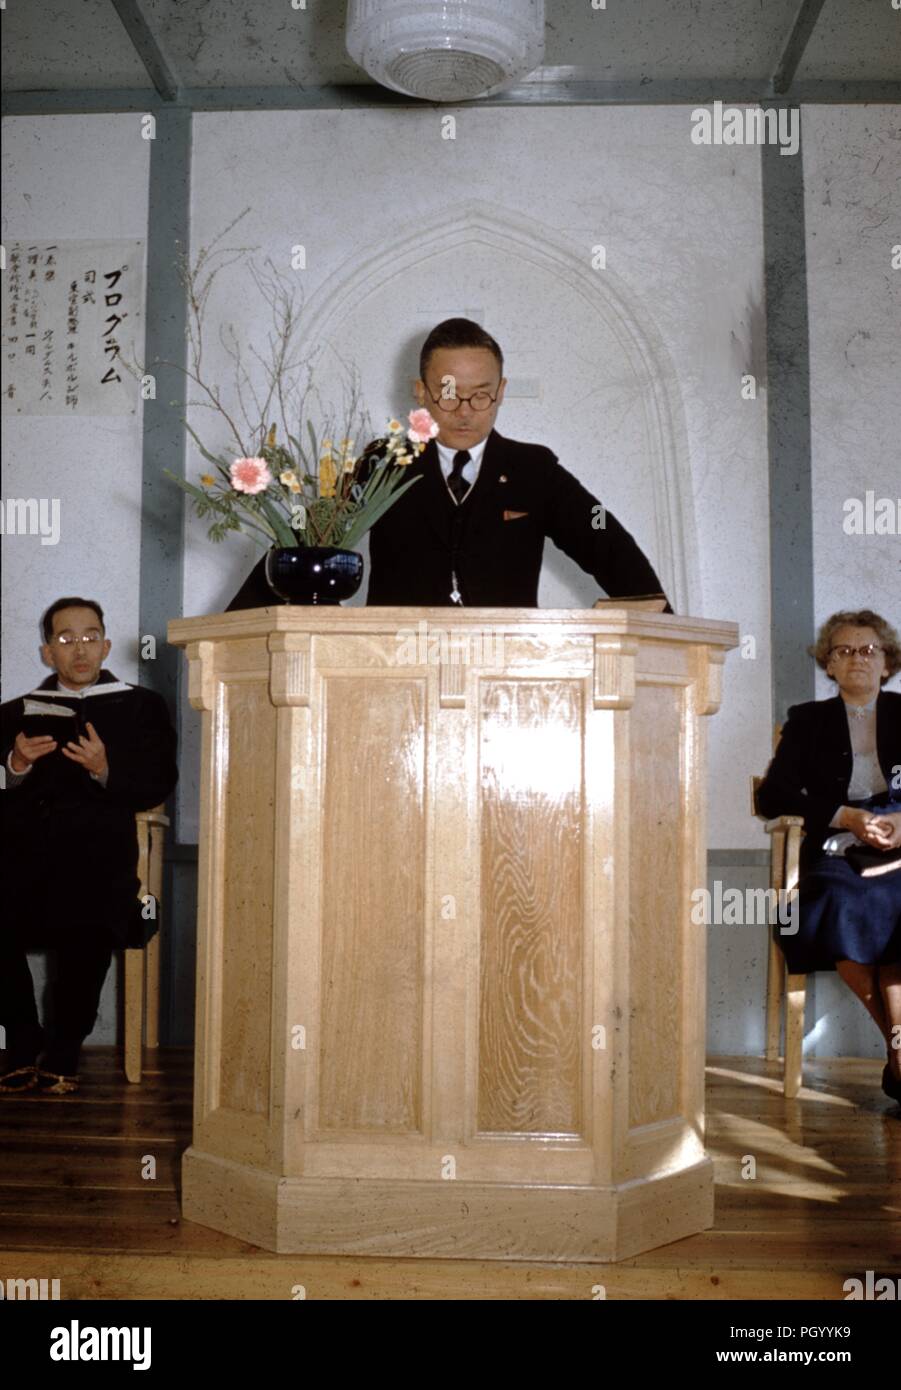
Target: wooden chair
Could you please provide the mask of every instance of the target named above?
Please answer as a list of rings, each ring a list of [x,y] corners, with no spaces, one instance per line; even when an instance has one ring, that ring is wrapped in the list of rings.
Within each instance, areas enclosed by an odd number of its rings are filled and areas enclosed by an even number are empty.
[[[146,1046],[153,1049],[159,1047],[159,1007],[161,904],[164,836],[170,822],[161,805],[150,810],[136,813],[136,825],[139,854],[138,858],[139,896],[152,895],[156,903],[158,930],[145,947],[124,949],[124,1005],[125,1071],[128,1082],[140,1083],[142,1072],[142,1048],[146,1024]]]
[[[785,1007],[785,1035],[783,1089],[786,1098],[796,1097],[802,1084],[803,1058],[802,1054],[806,997],[806,974],[788,974],[782,952],[770,932],[767,971],[766,1030],[765,1055],[767,1060],[779,1060],[784,999]],[[797,892],[800,848],[803,831],[803,818],[798,816],[782,816],[766,821],[758,809],[757,794],[762,777],[751,777],[752,813],[764,822],[764,828],[770,836],[770,888],[792,895]],[[781,726],[777,725],[774,734],[774,752],[781,734]]]

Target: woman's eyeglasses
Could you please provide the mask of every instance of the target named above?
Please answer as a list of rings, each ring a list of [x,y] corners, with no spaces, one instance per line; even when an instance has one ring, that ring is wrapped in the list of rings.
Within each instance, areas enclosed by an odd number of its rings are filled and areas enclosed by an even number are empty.
[[[872,659],[885,648],[875,644],[868,644],[858,647],[843,644],[830,648],[830,655],[836,656],[842,660],[847,660],[857,653],[866,660]]]

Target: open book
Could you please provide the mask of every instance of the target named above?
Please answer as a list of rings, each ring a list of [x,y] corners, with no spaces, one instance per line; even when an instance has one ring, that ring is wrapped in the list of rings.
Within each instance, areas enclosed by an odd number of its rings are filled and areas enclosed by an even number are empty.
[[[638,595],[616,598],[600,598],[594,603],[593,608],[623,608],[629,610],[642,610],[652,612],[663,612],[666,607],[666,599],[661,595]]]
[[[23,703],[23,708],[21,729],[27,737],[50,736],[59,741],[75,740],[81,734],[85,732],[79,712],[68,705],[58,701],[44,701],[25,697]]]

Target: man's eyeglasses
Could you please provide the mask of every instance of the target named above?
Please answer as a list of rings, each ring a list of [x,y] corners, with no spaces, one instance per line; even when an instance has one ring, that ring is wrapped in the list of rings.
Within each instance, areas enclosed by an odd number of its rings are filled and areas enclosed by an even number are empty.
[[[80,635],[80,637],[70,632],[58,633],[50,640],[63,647],[79,643],[90,646],[100,643],[104,640],[102,633],[96,630],[90,630]]]
[[[840,659],[847,660],[857,653],[866,660],[872,659],[885,648],[875,644],[868,644],[858,647],[843,644],[830,649],[830,655],[836,656]]]
[[[453,412],[458,410],[460,404],[465,401],[476,411],[485,411],[497,400],[497,392],[493,395],[485,391],[479,391],[468,397],[455,395],[448,397],[435,397],[426,385],[426,392],[435,405],[444,412]]]

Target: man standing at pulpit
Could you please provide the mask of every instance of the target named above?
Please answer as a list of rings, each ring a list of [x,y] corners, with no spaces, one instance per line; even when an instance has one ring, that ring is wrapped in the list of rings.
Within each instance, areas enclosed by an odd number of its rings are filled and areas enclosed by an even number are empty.
[[[671,611],[658,576],[635,540],[607,509],[560,463],[548,447],[504,438],[494,427],[506,386],[501,348],[477,323],[456,317],[436,325],[423,344],[415,396],[439,424],[439,434],[408,467],[410,476],[422,477],[375,524],[370,533],[369,606],[537,607],[543,548],[546,536],[597,581],[610,597],[641,596],[661,599]],[[228,608],[267,606],[273,600],[260,561]],[[358,474],[365,481],[365,458]]]

